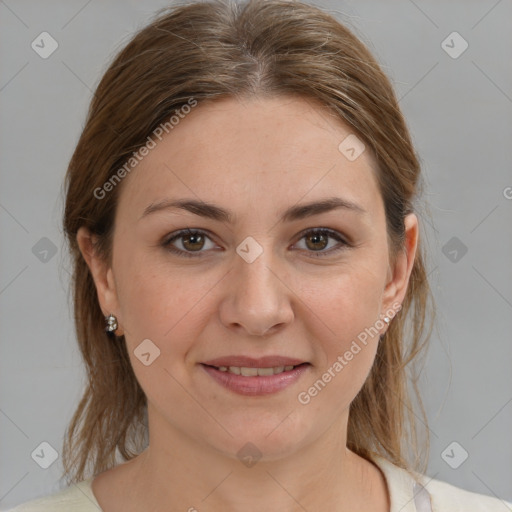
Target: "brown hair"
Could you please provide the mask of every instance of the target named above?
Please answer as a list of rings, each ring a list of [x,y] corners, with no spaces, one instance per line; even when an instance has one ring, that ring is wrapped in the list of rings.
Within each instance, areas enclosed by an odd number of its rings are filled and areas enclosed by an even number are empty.
[[[104,185],[147,140],[148,135],[192,98],[200,102],[217,98],[297,94],[313,100],[353,129],[373,153],[378,164],[377,179],[384,202],[392,258],[404,245],[404,216],[413,210],[412,204],[420,189],[420,166],[391,84],[366,46],[348,29],[324,10],[298,1],[276,0],[256,0],[241,4],[219,0],[186,3],[163,10],[121,50],[103,76],[92,99],[85,125],[69,165],[65,182],[66,190],[64,228],[70,247],[73,269],[74,313],[78,342],[87,370],[87,387],[67,430],[63,451],[64,470],[69,482],[77,482],[94,475],[115,466],[119,454],[125,462],[143,451],[147,432],[146,396],[135,378],[122,336],[113,341],[105,334],[105,321],[97,299],[95,284],[77,244],[77,231],[82,225],[98,236],[97,251],[110,262],[113,224],[121,184],[113,188],[104,199],[98,199],[93,192]],[[405,300],[379,345],[375,362],[362,389],[351,404],[348,428],[348,448],[366,458],[378,453],[401,467],[410,468],[406,451],[412,450],[418,462],[416,425],[405,367],[418,356],[431,334],[433,324],[427,329],[429,305],[435,311],[425,269],[424,243],[420,240]],[[426,418],[414,377],[411,381],[426,425]]]

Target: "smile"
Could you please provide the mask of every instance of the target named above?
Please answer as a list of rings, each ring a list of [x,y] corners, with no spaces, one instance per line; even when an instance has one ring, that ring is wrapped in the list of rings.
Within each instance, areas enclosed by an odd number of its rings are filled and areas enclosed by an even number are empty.
[[[274,393],[284,389],[298,381],[303,374],[309,370],[310,363],[303,363],[295,366],[292,365],[262,368],[249,367],[225,366],[216,367],[211,365],[201,364],[201,366],[211,378],[223,387],[233,392],[244,395],[264,395]]]
[[[224,366],[216,367],[218,370],[248,377],[257,376],[266,376],[279,374],[291,370],[296,367],[292,365],[287,366],[283,366],[263,368],[246,367],[228,366],[230,367]]]

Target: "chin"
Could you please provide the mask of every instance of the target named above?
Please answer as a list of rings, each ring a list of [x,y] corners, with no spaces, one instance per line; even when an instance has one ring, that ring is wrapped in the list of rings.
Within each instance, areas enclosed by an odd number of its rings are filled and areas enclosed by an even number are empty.
[[[246,418],[246,421],[234,420],[232,425],[224,424],[232,436],[225,436],[225,444],[217,445],[215,448],[230,457],[242,460],[245,456],[250,459],[257,459],[263,461],[271,461],[281,459],[291,455],[307,443],[307,437],[316,437],[309,432],[305,425],[299,425],[296,421],[292,424],[289,420],[291,416],[286,417],[282,414],[275,416],[271,416],[264,420],[258,421],[253,418]]]

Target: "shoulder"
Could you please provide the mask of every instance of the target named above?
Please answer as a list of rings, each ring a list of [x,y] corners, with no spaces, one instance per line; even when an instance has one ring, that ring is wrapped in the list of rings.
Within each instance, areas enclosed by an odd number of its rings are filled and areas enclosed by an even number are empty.
[[[51,495],[31,500],[16,506],[6,512],[97,512],[101,510],[91,490],[91,484],[92,478],[70,486],[62,490]]]
[[[404,469],[393,464],[388,460],[380,456],[374,455],[371,459],[382,471],[386,479],[391,501],[391,512],[495,512],[512,512],[512,503],[503,500],[495,497],[468,491],[445,482],[411,471]]]
[[[456,511],[487,512],[512,512],[512,503],[500,499],[496,497],[490,496],[469,491],[455,486],[442,481],[429,479],[422,475],[422,484],[429,494],[430,494],[433,512]]]

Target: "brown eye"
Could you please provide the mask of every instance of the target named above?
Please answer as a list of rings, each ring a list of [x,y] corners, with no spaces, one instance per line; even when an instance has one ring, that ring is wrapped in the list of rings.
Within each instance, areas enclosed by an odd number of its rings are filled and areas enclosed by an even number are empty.
[[[312,250],[323,250],[328,244],[328,239],[329,237],[325,235],[320,233],[313,232],[305,237],[306,241],[306,245]]]
[[[162,246],[167,250],[180,256],[191,257],[199,257],[205,252],[215,246],[211,239],[205,232],[198,230],[187,229],[178,232],[168,239],[162,242]],[[335,231],[325,228],[320,228],[316,229],[311,229],[303,233],[300,241],[305,240],[305,248],[306,252],[315,257],[325,257],[352,246]],[[331,240],[339,243],[331,244]]]
[[[163,242],[162,246],[171,252],[181,256],[192,257],[201,256],[202,252],[206,252],[201,249],[210,249],[214,245],[211,241],[210,237],[201,231],[197,230],[186,229],[179,232]],[[207,248],[207,241],[210,241],[211,246]]]
[[[308,252],[315,257],[322,257],[331,255],[350,246],[350,244],[343,239],[337,232],[326,228],[319,228],[304,232],[301,240],[304,239],[307,252]],[[329,245],[329,240],[334,240],[338,242],[338,244],[331,245],[331,247],[326,250]]]
[[[201,249],[204,245],[204,238],[202,234],[195,233],[188,235],[181,235],[182,240],[182,244],[187,250],[196,251]]]

